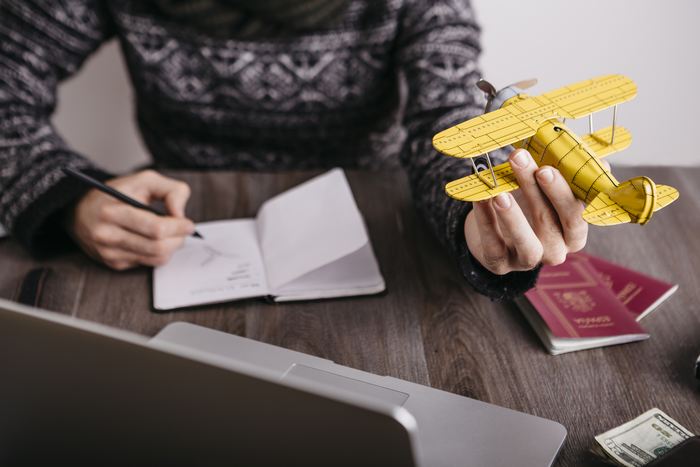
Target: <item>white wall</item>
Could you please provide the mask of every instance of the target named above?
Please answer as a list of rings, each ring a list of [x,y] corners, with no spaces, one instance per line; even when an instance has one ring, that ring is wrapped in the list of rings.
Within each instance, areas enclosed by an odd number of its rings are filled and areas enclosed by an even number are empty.
[[[56,127],[70,144],[83,154],[98,162],[100,166],[115,173],[119,173],[148,162],[149,157],[138,136],[134,113],[133,96],[120,49],[115,40],[106,45],[93,57],[86,64],[79,74],[61,86],[59,92],[59,105],[54,120]]]
[[[700,44],[700,2],[693,0],[590,0],[583,2],[552,0],[473,0],[482,25],[484,53],[482,67],[487,78],[499,87],[524,78],[537,77],[541,83],[529,92],[544,92],[563,85],[602,74],[623,73],[634,79],[640,88],[636,99],[618,109],[618,121],[633,133],[633,144],[630,149],[614,157],[613,162],[621,164],[649,164],[694,165],[700,163],[695,148],[700,107],[700,54],[696,49]],[[109,170],[122,171],[146,162],[148,158],[136,134],[131,94],[118,47],[113,41],[88,63],[82,73],[61,87],[59,112],[54,120],[69,142]],[[595,118],[596,125],[609,125],[609,116],[602,113]],[[585,130],[585,122],[574,122],[574,129]]]
[[[564,85],[603,74],[622,73],[632,78],[638,84],[638,95],[634,100],[619,107],[616,121],[630,130],[633,136],[632,147],[610,158],[616,164],[696,165],[700,163],[695,140],[700,131],[697,123],[700,119],[700,54],[697,49],[700,44],[700,2],[693,0],[589,0],[576,2],[557,0],[472,0],[483,28],[482,42],[483,46],[482,67],[485,77],[497,87],[527,78],[537,77],[540,83],[528,93],[546,92]],[[611,112],[602,112],[594,117],[594,125],[599,127],[610,125]],[[587,129],[587,119],[572,124],[577,131]]]

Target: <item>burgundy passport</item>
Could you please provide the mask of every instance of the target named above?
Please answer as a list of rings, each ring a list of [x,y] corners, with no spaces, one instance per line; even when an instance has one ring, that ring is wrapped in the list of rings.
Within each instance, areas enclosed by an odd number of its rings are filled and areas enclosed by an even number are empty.
[[[619,336],[633,334],[644,334],[644,330],[637,323],[633,314],[629,312],[589,261],[573,258],[560,265],[542,267],[536,287],[524,294],[545,322],[553,336],[559,338],[589,338]]]
[[[600,275],[604,283],[608,286],[627,309],[636,316],[638,321],[652,311],[662,302],[677,290],[678,286],[654,278],[594,256],[581,252],[568,255],[570,259],[586,259]]]

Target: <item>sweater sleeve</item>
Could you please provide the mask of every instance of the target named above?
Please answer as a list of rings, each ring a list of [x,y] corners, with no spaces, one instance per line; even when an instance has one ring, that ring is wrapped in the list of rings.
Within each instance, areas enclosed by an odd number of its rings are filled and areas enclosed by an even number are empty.
[[[99,47],[113,32],[101,0],[46,1],[38,0],[2,0],[0,4],[0,223],[32,253],[40,256],[54,251],[66,245],[68,240],[60,218],[63,211],[88,190],[63,175],[62,168],[68,166],[80,169],[104,180],[110,176],[91,165],[89,161],[69,148],[52,126],[51,117],[56,105],[57,84],[77,71],[87,57]]]
[[[464,234],[464,222],[471,205],[448,197],[443,190],[446,183],[469,174],[471,168],[464,161],[439,154],[432,146],[432,136],[439,131],[483,113],[484,100],[475,84],[481,76],[477,64],[480,48],[479,37],[480,31],[468,0],[439,0],[435,1],[409,0],[403,12],[398,43],[397,58],[401,73],[407,87],[407,98],[404,121],[408,137],[400,158],[408,173],[414,199],[418,209],[442,244],[446,247],[466,279],[478,292],[498,300],[510,299],[532,287],[536,281],[537,270],[496,275],[482,267],[468,251]]]

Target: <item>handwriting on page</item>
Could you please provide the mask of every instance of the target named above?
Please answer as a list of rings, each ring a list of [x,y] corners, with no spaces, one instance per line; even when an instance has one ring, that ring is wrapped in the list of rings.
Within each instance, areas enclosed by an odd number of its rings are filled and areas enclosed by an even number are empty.
[[[189,293],[194,296],[227,291],[234,292],[239,291],[243,292],[260,289],[264,283],[262,272],[258,264],[239,254],[219,249],[209,245],[193,245],[194,248],[201,250],[201,261],[199,261],[200,273],[207,278],[208,284],[201,287],[193,287]]]
[[[157,308],[183,307],[201,303],[210,303],[269,294],[263,263],[257,241],[254,222],[248,219],[232,221],[201,224],[204,240],[188,238],[182,248],[175,252],[168,264],[156,269],[155,275]]]

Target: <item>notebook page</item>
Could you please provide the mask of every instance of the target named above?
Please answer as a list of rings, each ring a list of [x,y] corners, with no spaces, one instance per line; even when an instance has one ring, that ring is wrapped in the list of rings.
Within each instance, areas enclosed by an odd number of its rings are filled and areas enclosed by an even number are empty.
[[[153,277],[154,295],[154,308],[162,310],[268,295],[269,293],[262,259],[257,241],[255,222],[253,219],[238,219],[197,224],[197,229],[205,239],[187,238],[183,247],[175,252],[166,265],[155,268]]]
[[[270,288],[274,294],[275,290],[308,273],[360,249],[369,241],[364,225],[343,170],[333,169],[327,173],[310,180],[267,201],[260,210],[257,218],[258,236]]]
[[[370,243],[368,242],[358,250],[335,261],[310,272],[274,291],[278,302],[295,296],[312,297],[347,296],[361,294],[378,293],[386,288]]]

